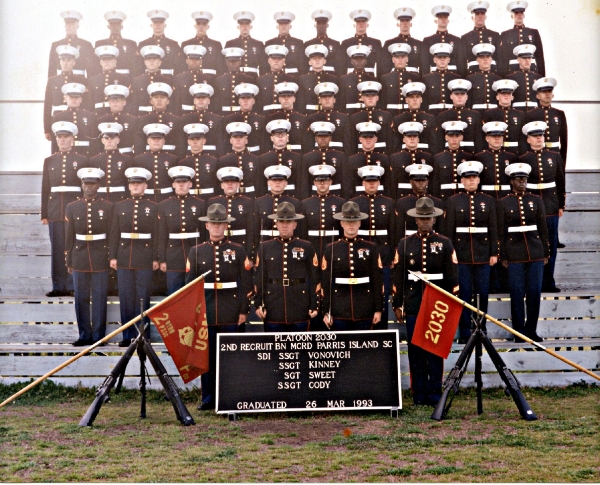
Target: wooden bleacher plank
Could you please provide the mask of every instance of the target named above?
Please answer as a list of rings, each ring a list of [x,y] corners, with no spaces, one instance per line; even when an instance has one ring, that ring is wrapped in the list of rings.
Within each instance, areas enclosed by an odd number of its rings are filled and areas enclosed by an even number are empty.
[[[53,323],[41,324],[14,324],[0,323],[0,342],[5,343],[14,343],[16,344],[25,342],[30,343],[67,343],[76,340],[78,336],[77,324],[73,323],[57,324]],[[151,340],[158,342],[162,341],[155,327],[151,325],[150,330]],[[119,328],[119,324],[107,324],[107,334],[108,334]],[[117,334],[110,342],[119,342],[122,338],[121,334]]]
[[[14,256],[0,255],[0,274],[5,275],[9,275],[8,278],[49,278],[51,267],[51,259],[50,255],[31,256]]]
[[[5,194],[24,193],[41,193],[42,175],[42,171],[36,172],[0,172],[0,196],[4,196]]]
[[[38,210],[38,214],[0,214],[0,244],[2,248],[2,253],[4,257],[9,257],[13,255],[50,255],[50,246],[48,226],[46,226],[41,223]]]
[[[559,231],[591,232],[596,233],[600,232],[600,212],[588,211],[565,211],[563,216],[560,220],[559,225]]]
[[[596,189],[596,193],[568,193],[566,198],[565,209],[569,211],[573,211],[577,210],[584,211],[596,211],[600,210],[600,193],[598,193],[598,189]]]
[[[566,174],[566,189],[567,193],[574,192],[598,192],[600,185],[600,171],[575,171],[577,172],[567,171]]]
[[[41,194],[39,193],[25,194],[6,194],[2,195],[2,203],[0,206],[0,214],[40,214],[41,200]]]
[[[56,384],[72,387],[97,388],[102,384],[106,376],[102,377],[52,377],[48,379]],[[171,376],[176,386],[180,389],[185,389],[192,390],[199,389],[200,385],[200,378],[196,379],[185,385],[178,374]],[[140,376],[136,377],[126,377],[123,381],[123,387],[127,389],[139,389]],[[22,382],[26,382],[30,379],[19,377],[0,377],[0,384],[7,385]],[[146,388],[159,391],[163,389],[158,378],[154,378],[150,382],[146,384]],[[200,394],[198,390],[198,398],[200,401]]]

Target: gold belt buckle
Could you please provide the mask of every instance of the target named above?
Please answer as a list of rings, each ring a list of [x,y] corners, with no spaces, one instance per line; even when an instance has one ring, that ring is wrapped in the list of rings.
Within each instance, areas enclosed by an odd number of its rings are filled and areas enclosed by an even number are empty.
[[[220,282],[215,282],[214,285],[214,289],[215,289],[219,290],[223,288],[223,284]]]
[[[349,278],[348,280],[348,284],[352,285],[356,285],[357,283],[357,278]]]
[[[131,233],[130,236],[131,234],[131,239],[139,239],[139,234],[137,233]]]
[[[85,235],[85,239],[83,240],[88,241],[93,241],[94,239],[93,240],[93,235]]]
[[[283,281],[283,286],[289,286],[289,280],[288,278],[284,278]]]

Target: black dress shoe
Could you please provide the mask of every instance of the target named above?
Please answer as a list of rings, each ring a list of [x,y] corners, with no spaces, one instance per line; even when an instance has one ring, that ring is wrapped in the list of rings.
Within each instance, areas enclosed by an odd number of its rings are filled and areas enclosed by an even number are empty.
[[[45,296],[48,297],[56,297],[65,296],[65,292],[64,292],[57,290],[53,290],[51,291],[46,293]]]
[[[131,339],[124,339],[117,345],[120,347],[129,347],[131,344]]]
[[[542,288],[542,293],[556,293],[561,292],[561,289],[557,287],[550,287],[548,288]]]
[[[78,339],[70,344],[76,347],[80,347],[92,345],[94,342],[91,340],[86,340]]]
[[[534,333],[530,335],[528,335],[529,338],[535,342],[543,342],[543,338],[536,334],[538,333]]]
[[[560,242],[558,242],[557,247],[558,248],[564,248],[566,247],[565,244],[564,244]]]
[[[525,340],[521,339],[523,338],[517,337],[515,335],[514,342],[517,343],[525,343]]]
[[[215,409],[215,406],[213,402],[211,401],[205,401],[207,402],[202,402],[197,408],[197,409],[202,411],[205,410],[211,410]]]

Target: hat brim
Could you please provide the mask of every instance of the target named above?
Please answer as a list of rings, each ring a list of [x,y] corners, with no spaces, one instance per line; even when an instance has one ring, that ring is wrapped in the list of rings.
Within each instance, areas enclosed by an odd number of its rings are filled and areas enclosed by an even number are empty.
[[[216,220],[212,219],[207,216],[202,216],[197,219],[200,221],[206,222],[221,223],[226,223],[235,221],[236,219],[230,216],[229,215],[226,219],[222,219]]]
[[[442,215],[443,215],[443,210],[440,209],[436,207],[434,207],[434,212],[429,214],[421,214],[417,213],[416,208],[410,209],[407,211],[407,215],[416,218],[421,218],[438,217]]]
[[[148,180],[144,177],[132,177],[128,178],[128,183],[147,183]]]
[[[295,213],[293,217],[279,218],[276,214],[272,214],[267,216],[269,219],[277,221],[291,221],[303,219],[305,216],[300,214],[296,214]]]
[[[368,218],[369,217],[367,214],[360,212],[358,217],[346,217],[341,213],[337,213],[333,215],[333,218],[337,220],[344,221],[350,221],[348,222],[356,221],[360,221]]]

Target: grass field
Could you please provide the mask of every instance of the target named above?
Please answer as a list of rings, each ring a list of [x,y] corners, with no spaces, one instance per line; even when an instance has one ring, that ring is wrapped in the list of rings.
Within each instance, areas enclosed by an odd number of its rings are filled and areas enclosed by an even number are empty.
[[[525,389],[525,396],[540,419],[532,422],[522,421],[512,400],[500,390],[484,390],[484,415],[476,415],[476,397],[474,391],[463,391],[454,400],[447,420],[440,422],[430,420],[432,408],[407,406],[395,420],[385,413],[321,413],[241,415],[236,423],[214,413],[196,411],[197,393],[185,393],[183,397],[196,422],[195,426],[183,427],[177,422],[171,405],[157,392],[149,393],[148,418],[139,420],[139,397],[137,392],[128,391],[116,396],[101,411],[93,427],[79,427],[77,423],[93,399],[92,390],[62,388],[49,383],[36,388],[14,403],[0,410],[0,482],[60,481],[135,482],[276,482],[280,481],[349,482],[439,481],[446,482],[600,482],[600,387],[581,384],[564,389]],[[1,401],[23,386],[0,386]],[[405,393],[405,403],[411,400]]]

